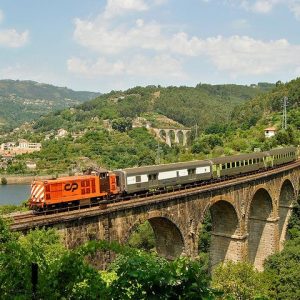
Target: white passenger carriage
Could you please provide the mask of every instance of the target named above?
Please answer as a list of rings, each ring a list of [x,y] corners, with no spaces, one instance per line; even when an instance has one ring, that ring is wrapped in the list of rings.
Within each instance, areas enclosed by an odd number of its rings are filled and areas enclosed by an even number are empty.
[[[163,188],[170,186],[173,186],[191,183],[204,180],[209,180],[212,176],[211,161],[196,161],[184,162],[160,165],[147,166],[143,167],[129,168],[115,171],[118,179],[118,184],[121,190],[127,193],[133,193]]]

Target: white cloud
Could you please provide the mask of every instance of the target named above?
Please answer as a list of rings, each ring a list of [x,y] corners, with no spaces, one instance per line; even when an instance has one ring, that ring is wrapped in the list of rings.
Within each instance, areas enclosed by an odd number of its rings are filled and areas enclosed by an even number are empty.
[[[265,14],[270,13],[273,9],[275,7],[279,5],[285,6],[293,13],[295,17],[299,19],[300,17],[300,0],[254,0],[256,1],[250,0],[228,0],[226,1],[232,4],[232,5],[241,7],[244,9],[257,13]]]
[[[0,29],[0,47],[18,48],[21,47],[27,43],[29,38],[29,33],[27,30],[22,32],[18,32],[16,29],[12,28],[8,29]],[[0,23],[2,22],[4,18],[4,14],[2,10],[0,10]]]
[[[98,18],[94,21],[86,21],[78,19],[75,20],[75,26],[74,37],[77,42],[83,46],[95,51],[97,51],[101,53],[112,54],[118,53],[130,48],[138,48],[159,50],[165,48],[165,44],[164,39],[161,33],[161,27],[157,22],[152,22],[145,24],[143,20],[141,19],[136,20],[135,25],[130,28],[123,24],[113,28],[111,28],[109,23]]]
[[[256,40],[250,37],[236,35],[229,37],[218,36],[204,39],[197,36],[189,36],[185,31],[171,32],[162,25],[154,21],[147,22],[139,17],[134,22],[126,21],[116,23],[104,18],[100,15],[93,20],[87,20],[75,19],[74,40],[94,53],[98,58],[91,60],[74,57],[69,59],[67,63],[69,71],[86,77],[127,75],[134,76],[151,76],[159,78],[167,74],[172,77],[184,78],[183,62],[189,62],[196,58],[200,61],[208,59],[215,68],[232,76],[247,75],[253,76],[271,74],[288,70],[292,72],[300,67],[300,45],[293,45],[284,39],[266,41]],[[266,13],[282,0],[257,0],[251,8],[262,13]],[[237,20],[235,25],[241,27],[249,26],[246,20]],[[251,1],[238,1],[240,5],[248,6]]]
[[[272,9],[273,7],[276,3],[276,1],[260,0],[258,1],[256,1],[252,7],[252,8],[255,12],[262,13],[269,13]]]
[[[101,76],[136,76],[165,78],[167,77],[182,78],[186,77],[181,68],[181,63],[177,60],[168,55],[159,55],[152,57],[147,57],[139,55],[123,61],[119,60],[112,62],[103,57],[100,58],[95,62],[74,57],[69,59],[67,62],[68,70],[73,73],[84,75],[84,77],[94,78]]]
[[[300,19],[300,1],[298,0],[293,0],[295,1],[291,1],[289,5],[290,10],[293,12],[294,16],[298,19]]]
[[[23,32],[18,32],[14,29],[2,29],[4,30],[0,30],[0,46],[10,47],[11,48],[16,48],[24,46],[28,41],[29,37],[29,33],[27,30]]]
[[[240,74],[245,75],[252,75],[269,74],[286,69],[294,69],[298,66],[300,66],[300,58],[298,54],[300,50],[300,45],[295,46],[291,45],[284,39],[280,40],[265,42],[253,39],[248,37],[233,36],[229,38],[220,37],[208,40],[204,43],[205,55],[209,56],[214,65],[220,70],[227,71],[232,75],[236,76]]]
[[[105,8],[104,15],[105,18],[110,18],[114,17],[118,15],[121,15],[130,11],[144,11],[148,9],[148,5],[143,1],[145,0],[108,0]]]
[[[123,74],[125,69],[125,65],[123,62],[119,61],[112,63],[108,61],[104,58],[100,58],[95,62],[88,60],[83,60],[79,58],[73,57],[67,61],[67,66],[69,71],[73,73],[76,73],[84,75],[87,77],[93,77],[105,75],[110,76]]]
[[[167,3],[169,1],[167,0],[153,0],[153,3],[156,5],[162,5]]]

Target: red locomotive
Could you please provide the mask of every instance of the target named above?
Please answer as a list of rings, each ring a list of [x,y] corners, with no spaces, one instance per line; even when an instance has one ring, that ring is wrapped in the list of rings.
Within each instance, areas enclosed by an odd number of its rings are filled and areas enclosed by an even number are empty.
[[[116,174],[108,172],[104,172],[97,175],[87,175],[66,177],[50,180],[41,180],[32,182],[29,204],[30,208],[37,209],[43,209],[51,207],[78,205],[88,205],[94,202],[111,197],[112,195],[120,193],[116,183]]]

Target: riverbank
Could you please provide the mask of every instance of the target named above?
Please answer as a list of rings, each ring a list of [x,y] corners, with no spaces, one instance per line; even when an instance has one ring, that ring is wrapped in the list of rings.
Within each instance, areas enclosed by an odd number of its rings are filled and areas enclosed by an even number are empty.
[[[0,173],[0,178],[4,178],[7,180],[7,184],[21,184],[19,185],[26,184],[32,184],[30,183],[34,180],[46,180],[56,178],[53,174],[51,175],[10,175],[5,175],[7,174],[1,175]],[[58,174],[58,177],[61,177],[68,176],[68,174]]]

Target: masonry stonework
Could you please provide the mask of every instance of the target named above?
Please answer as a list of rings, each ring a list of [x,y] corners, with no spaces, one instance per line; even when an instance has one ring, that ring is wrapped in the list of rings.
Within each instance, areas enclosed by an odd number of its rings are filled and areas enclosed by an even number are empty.
[[[286,229],[291,210],[298,196],[300,167],[297,167],[289,170],[251,180],[246,180],[240,183],[216,186],[212,188],[178,195],[167,195],[145,202],[126,204],[114,209],[100,210],[92,215],[82,213],[81,217],[73,220],[62,219],[51,226],[58,228],[64,239],[67,246],[73,248],[89,240],[98,240],[117,241],[122,244],[126,243],[135,229],[141,224],[148,220],[153,229],[156,241],[156,247],[159,254],[169,259],[173,259],[180,255],[195,257],[199,254],[198,249],[199,235],[206,215],[210,213],[212,222],[212,235],[210,251],[210,259],[212,267],[225,260],[240,261],[248,260],[253,263],[258,270],[262,270],[264,261],[268,256],[280,250],[281,245],[286,236]],[[115,256],[111,253],[106,253],[99,257],[99,263],[108,263]]]

